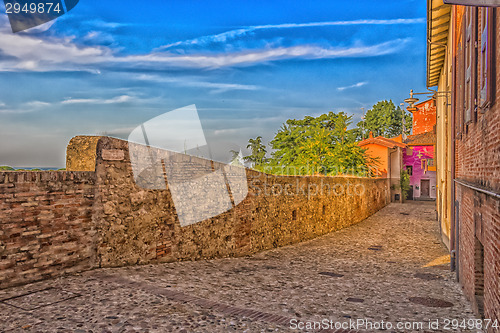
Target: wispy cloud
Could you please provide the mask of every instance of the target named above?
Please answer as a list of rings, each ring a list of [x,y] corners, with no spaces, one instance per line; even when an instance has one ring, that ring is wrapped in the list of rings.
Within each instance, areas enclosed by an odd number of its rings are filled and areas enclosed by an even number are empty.
[[[153,53],[145,55],[129,56],[112,59],[118,62],[129,62],[138,65],[156,64],[165,66],[191,68],[204,68],[211,69],[235,66],[244,66],[280,60],[293,59],[327,59],[361,57],[371,57],[395,53],[405,46],[411,40],[407,38],[405,39],[397,39],[373,45],[363,46],[364,45],[345,47],[325,47],[314,45],[300,45],[288,47],[280,47],[243,51],[231,53],[209,54],[196,54],[176,55],[168,53]]]
[[[117,28],[126,26],[128,25],[124,23],[112,22],[105,21],[101,19],[91,19],[93,20],[89,20],[82,22],[86,25],[91,26],[98,28],[105,29],[117,29]]]
[[[36,108],[46,107],[51,105],[51,104],[46,102],[40,101],[33,101],[25,103],[26,106]]]
[[[128,95],[122,95],[113,98],[107,99],[73,99],[69,98],[61,102],[61,104],[116,104],[130,102],[133,100],[133,97]]]
[[[346,90],[347,89],[356,88],[361,87],[367,84],[369,82],[358,82],[358,83],[351,85],[342,87],[338,87],[337,90],[342,91]]]
[[[231,129],[225,129],[215,130],[213,131],[214,135],[225,135],[239,133],[237,132],[241,131],[241,128],[235,128]]]
[[[208,51],[195,51],[183,54],[166,51],[155,51],[143,54],[125,55],[120,54],[120,49],[115,49],[103,46],[83,46],[76,43],[73,37],[67,37],[61,38],[22,34],[12,34],[8,28],[5,19],[0,19],[4,21],[4,25],[0,25],[0,54],[7,55],[7,59],[0,62],[0,71],[87,71],[98,74],[103,68],[110,67],[118,69],[132,68],[145,69],[162,69],[177,68],[200,69],[213,69],[236,66],[249,66],[257,64],[290,59],[329,59],[355,57],[371,57],[395,53],[404,47],[410,39],[396,39],[369,45],[358,42],[350,46],[320,45],[311,42],[287,46],[268,44],[259,48],[225,50],[220,52]],[[396,20],[368,20],[291,24],[258,26],[237,30],[214,36],[208,37],[222,40],[228,36],[240,35],[252,30],[278,28],[357,24],[406,24],[420,22],[420,19],[400,19]],[[215,92],[222,92],[230,90],[251,90],[257,88],[250,86],[206,82],[190,84],[211,88]],[[90,33],[91,39],[94,34]]]
[[[417,24],[425,23],[425,18],[421,18],[405,19],[401,18],[399,19],[384,19],[374,20],[365,19],[346,21],[330,21],[322,22],[300,23],[294,23],[251,26],[232,30],[217,34],[203,36],[192,39],[177,42],[162,46],[158,50],[166,49],[179,46],[194,45],[203,45],[211,43],[224,43],[230,40],[242,37],[258,30],[281,29],[304,28],[315,27],[342,26],[365,25],[394,25]]]
[[[232,83],[209,82],[189,77],[165,77],[157,75],[145,74],[140,75],[135,78],[142,81],[149,81],[161,83],[169,83],[180,86],[184,87],[201,88],[210,89],[212,93],[221,93],[229,91],[240,90],[244,90],[251,91],[260,89],[260,87],[253,85],[238,84]]]
[[[0,109],[0,115],[3,114],[21,114],[34,112],[36,110],[30,109],[24,109],[20,108],[18,109]]]
[[[39,101],[28,101],[30,102],[25,102],[17,105],[15,106],[10,106],[10,107],[6,104],[2,102],[0,102],[0,114],[21,114],[35,112],[39,111],[43,108],[51,105],[50,103]]]

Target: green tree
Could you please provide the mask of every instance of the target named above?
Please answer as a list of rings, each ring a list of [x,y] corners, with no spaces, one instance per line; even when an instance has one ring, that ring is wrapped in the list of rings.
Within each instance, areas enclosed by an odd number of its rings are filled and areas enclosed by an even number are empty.
[[[374,136],[394,137],[403,134],[403,122],[404,124],[404,134],[408,136],[411,132],[412,124],[412,119],[411,114],[401,109],[398,105],[397,109],[392,100],[388,101],[384,100],[385,101],[380,101],[367,111],[363,121],[357,123],[358,133],[358,139],[359,137],[359,131],[361,128],[361,139],[368,138],[368,134],[371,130]]]
[[[262,142],[262,138],[263,137],[259,136],[254,139],[249,139],[248,143],[247,148],[251,150],[251,155],[244,157],[244,160],[252,163],[254,167],[259,167],[264,165],[267,161],[266,155],[267,153],[266,147]]]
[[[367,169],[371,159],[364,154],[365,150],[358,146],[355,140],[355,136],[346,128],[352,123],[352,117],[342,112],[337,113],[331,112],[315,117],[307,116],[303,119],[298,120],[294,119],[287,120],[278,131],[270,144],[274,150],[269,164],[274,174],[280,169],[293,167],[296,174],[323,174],[334,175],[351,171],[355,174]]]
[[[9,166],[0,166],[0,171],[11,171],[15,169]]]
[[[408,173],[406,169],[402,169],[400,172],[400,182],[399,186],[401,190],[402,194],[402,198],[405,199],[410,189],[410,178]]]

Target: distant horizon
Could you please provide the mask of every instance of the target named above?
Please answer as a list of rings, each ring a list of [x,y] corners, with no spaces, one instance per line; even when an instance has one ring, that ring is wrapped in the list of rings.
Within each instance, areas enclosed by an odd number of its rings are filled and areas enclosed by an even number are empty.
[[[65,168],[65,166],[55,167],[18,167],[9,165],[5,165],[1,164],[0,167],[10,167],[16,170],[26,170],[39,169],[43,171],[54,170],[56,171],[61,169]],[[0,170],[0,172],[2,171],[6,171],[4,170]]]

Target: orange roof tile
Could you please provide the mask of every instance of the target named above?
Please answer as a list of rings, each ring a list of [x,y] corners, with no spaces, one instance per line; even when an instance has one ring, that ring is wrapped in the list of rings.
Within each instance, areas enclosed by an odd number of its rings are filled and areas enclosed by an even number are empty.
[[[375,144],[389,148],[399,147],[404,148],[406,147],[406,144],[398,142],[394,140],[390,139],[380,136],[374,138],[373,137],[363,140],[359,142],[358,143],[359,146],[364,146],[370,144]]]

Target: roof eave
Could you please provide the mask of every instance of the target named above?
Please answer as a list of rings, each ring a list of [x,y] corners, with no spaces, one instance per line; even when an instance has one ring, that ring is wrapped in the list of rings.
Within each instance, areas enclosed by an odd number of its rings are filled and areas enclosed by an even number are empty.
[[[446,42],[448,38],[449,30],[449,25],[451,14],[451,5],[444,4],[443,0],[427,0],[427,73],[426,77],[427,87],[437,86],[444,64],[444,59],[446,55]]]

